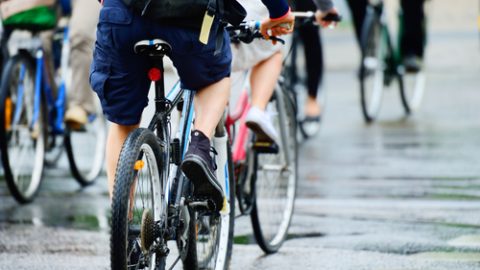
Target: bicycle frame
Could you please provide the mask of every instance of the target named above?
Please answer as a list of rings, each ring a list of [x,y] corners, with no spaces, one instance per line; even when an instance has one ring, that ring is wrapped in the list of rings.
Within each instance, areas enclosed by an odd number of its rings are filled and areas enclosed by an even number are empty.
[[[51,84],[48,77],[48,72],[46,69],[45,64],[44,51],[41,46],[35,49],[35,61],[36,67],[35,78],[34,101],[34,110],[31,128],[35,125],[38,120],[41,108],[42,96],[45,98],[48,112],[48,122],[52,129],[53,134],[57,135],[65,133],[64,123],[64,115],[66,103],[66,83],[63,77],[55,99]],[[64,44],[68,44],[68,28],[65,28],[63,40]],[[17,120],[17,113],[20,114],[22,106],[17,106],[14,119]],[[23,86],[19,86],[18,90],[19,96],[23,96]],[[21,79],[25,75],[21,73]]]
[[[232,155],[234,164],[237,164],[246,160],[246,154],[247,156],[245,145],[248,138],[248,129],[245,123],[245,119],[247,114],[250,107],[248,91],[247,87],[247,83],[250,73],[251,72],[245,72],[243,75],[245,78],[242,89],[242,92],[235,106],[235,110],[227,116],[227,119],[225,125],[227,130],[229,134],[229,137],[233,139],[232,143],[233,147]],[[240,123],[238,133],[234,134],[233,130],[234,124],[240,120]]]

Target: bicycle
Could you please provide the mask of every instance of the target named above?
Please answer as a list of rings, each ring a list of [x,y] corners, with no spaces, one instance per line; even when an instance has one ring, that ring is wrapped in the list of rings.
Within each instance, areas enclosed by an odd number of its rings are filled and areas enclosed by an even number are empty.
[[[293,213],[297,181],[297,142],[296,138],[297,126],[295,105],[291,93],[285,86],[284,80],[280,78],[270,102],[266,109],[272,117],[276,129],[280,131],[280,147],[257,142],[252,134],[248,130],[245,124],[246,114],[249,108],[247,88],[247,82],[250,75],[247,71],[244,75],[244,85],[242,93],[233,112],[227,117],[226,126],[232,139],[234,171],[236,178],[236,195],[241,215],[250,215],[256,241],[265,253],[269,254],[277,252],[285,240]],[[229,31],[232,42],[243,42],[248,43],[257,38],[263,38],[258,31],[260,23],[255,21],[243,23],[239,27],[228,26],[226,31]],[[281,39],[276,38],[277,41],[283,42]],[[238,125],[238,132],[235,131]]]
[[[178,82],[165,96],[163,59],[172,49],[168,43],[159,39],[138,41],[133,50],[139,55],[148,57],[151,61],[151,66],[148,72],[148,76],[155,86],[155,113],[148,127],[134,130],[127,138],[121,151],[116,171],[112,202],[111,235],[111,268],[116,270],[121,269],[173,269],[181,259],[185,269],[227,269],[232,252],[235,205],[234,196],[235,190],[231,159],[231,151],[223,119],[218,123],[212,142],[217,154],[216,159],[217,167],[216,176],[223,189],[225,199],[223,208],[219,209],[210,201],[192,197],[192,185],[179,168],[188,146],[194,115],[193,104],[194,92],[187,89],[181,89]],[[178,107],[181,115],[176,136],[171,127],[171,115]],[[174,245],[176,241],[176,255],[169,256]]]
[[[369,123],[375,120],[379,112],[381,106],[383,93],[385,86],[390,86],[393,81],[397,81],[399,87],[402,104],[407,115],[417,111],[421,103],[425,90],[426,81],[425,72],[422,70],[418,72],[407,72],[401,61],[402,57],[399,46],[394,47],[387,23],[383,1],[376,1],[376,3],[369,2],[367,8],[365,17],[362,28],[360,40],[361,54],[361,62],[359,75],[361,90],[361,101],[362,111],[365,121]],[[401,18],[400,23],[400,36],[402,33],[402,24],[403,20]],[[423,28],[424,36],[426,30]]]
[[[71,171],[76,180],[83,186],[91,185],[101,172],[103,168],[104,148],[106,137],[106,123],[100,105],[96,104],[96,111],[89,114],[89,121],[82,130],[72,130],[64,124],[64,116],[68,83],[68,55],[69,51],[68,32],[68,26],[59,26],[53,33],[51,40],[54,54],[56,49],[59,57],[50,62],[45,55],[42,42],[39,34],[41,29],[26,29],[33,35],[25,40],[18,40],[18,51],[8,59],[2,72],[2,79],[0,87],[0,149],[6,182],[14,198],[21,203],[27,203],[33,200],[38,192],[40,186],[45,165],[54,166],[60,158],[64,148],[67,153]],[[7,29],[9,33],[22,27]],[[53,93],[58,86],[57,93]]]

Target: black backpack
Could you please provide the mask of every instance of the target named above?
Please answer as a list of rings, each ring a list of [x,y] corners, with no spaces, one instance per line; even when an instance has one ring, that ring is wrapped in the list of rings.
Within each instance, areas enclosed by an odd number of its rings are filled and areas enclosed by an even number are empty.
[[[222,22],[237,25],[243,21],[246,15],[245,9],[235,0],[122,0],[125,4],[133,9],[137,13],[154,21],[172,25],[200,29],[207,11],[210,16],[214,16]]]

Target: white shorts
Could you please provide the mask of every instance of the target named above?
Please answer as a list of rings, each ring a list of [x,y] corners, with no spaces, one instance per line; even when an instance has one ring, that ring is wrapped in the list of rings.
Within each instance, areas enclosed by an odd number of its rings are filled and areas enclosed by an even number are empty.
[[[257,39],[249,44],[242,43],[238,44],[232,44],[232,53],[233,57],[232,62],[232,72],[247,70],[251,68],[260,62],[270,57],[283,49],[284,45],[280,43],[274,45],[269,41]],[[261,21],[269,16],[268,10],[257,0],[244,0],[240,2],[247,12],[246,20],[254,20]]]

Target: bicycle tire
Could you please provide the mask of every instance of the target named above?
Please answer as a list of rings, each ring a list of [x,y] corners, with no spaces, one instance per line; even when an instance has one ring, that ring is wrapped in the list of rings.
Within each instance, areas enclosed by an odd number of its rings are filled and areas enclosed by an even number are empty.
[[[281,116],[274,123],[278,131],[281,125],[289,132],[286,138],[282,141],[286,140],[286,144],[290,150],[290,167],[285,169],[282,163],[286,163],[282,150],[277,154],[273,154],[255,153],[255,162],[254,164],[255,172],[252,180],[255,185],[255,198],[251,215],[251,219],[254,235],[257,243],[265,253],[269,254],[277,252],[282,245],[286,238],[293,214],[296,193],[297,179],[297,160],[298,144],[295,136],[297,131],[296,115],[294,105],[291,98],[285,90],[281,90],[284,98],[281,103],[275,95],[269,105],[278,111],[280,106],[284,106],[286,114],[285,122],[281,123]],[[282,168],[277,170],[279,175],[270,175],[266,172],[275,170],[275,166]],[[278,163],[268,164],[269,161],[277,162]]]
[[[383,36],[383,27],[373,8],[369,7],[366,14],[362,28],[362,32],[360,41],[361,51],[361,62],[359,74],[361,93],[361,101],[362,113],[366,122],[369,123],[373,122],[377,117],[380,110],[385,84],[385,76],[386,68],[384,47],[386,43]],[[373,78],[373,82],[369,80]]]
[[[20,203],[27,203],[32,201],[37,194],[41,183],[43,173],[44,165],[46,134],[45,132],[46,118],[44,99],[41,93],[39,99],[38,119],[35,125],[30,127],[34,112],[35,86],[35,66],[33,58],[27,52],[21,51],[19,53],[8,60],[3,70],[0,91],[0,149],[5,178],[9,189],[14,198]],[[23,100],[20,108],[17,107],[19,98]],[[25,143],[27,148],[20,149],[23,145],[19,143]],[[19,115],[15,121],[15,114]],[[19,91],[21,86],[24,91]],[[27,153],[23,150],[27,149]]]
[[[72,130],[67,127],[64,142],[72,174],[77,181],[82,186],[87,186],[93,184],[102,171],[104,162],[105,152],[105,146],[107,133],[106,126],[106,121],[103,115],[101,107],[97,99],[95,103],[96,112],[89,116],[89,121],[81,131]]]
[[[423,68],[417,72],[407,72],[404,66],[400,65],[398,72],[402,79],[402,87],[400,88],[401,102],[406,114],[409,115],[413,113],[419,109],[421,105],[426,88],[426,74]],[[423,47],[425,47],[427,43],[427,23],[426,18],[422,25]],[[400,23],[399,40],[402,40],[405,33],[404,19],[403,14],[400,18]]]
[[[111,256],[111,269],[133,269],[143,262],[148,261],[148,268],[140,269],[164,269],[165,265],[159,267],[160,256],[149,251],[139,252],[142,248],[140,232],[144,228],[151,228],[142,216],[149,211],[151,212],[150,224],[166,221],[168,208],[164,199],[165,183],[161,183],[159,167],[163,163],[162,156],[162,151],[157,141],[157,137],[150,131],[146,129],[136,129],[127,138],[122,148],[116,172],[112,201],[111,234],[110,242]],[[142,201],[142,209],[135,208],[138,199],[147,198],[151,208],[144,207],[146,202]],[[146,184],[142,182],[144,169],[147,170]],[[150,189],[144,189],[144,185],[150,184]],[[136,194],[137,190],[141,194]]]
[[[212,238],[212,233],[218,226],[215,221],[216,215],[203,216],[199,217],[198,212],[194,212],[193,218],[191,220],[191,228],[189,232],[190,237],[190,241],[187,252],[186,260],[183,261],[184,269],[190,270],[203,269],[225,270],[229,268],[233,246],[234,223],[235,215],[235,183],[233,171],[232,151],[229,142],[226,141],[227,167],[224,172],[228,172],[228,180],[229,184],[228,193],[230,203],[229,208],[229,212],[225,214],[220,213],[221,224],[228,223],[227,227],[220,226],[220,232],[217,228],[216,236],[221,238],[216,238],[214,244],[208,245],[208,241]],[[205,246],[211,246],[214,250],[206,250],[206,252],[199,252],[199,243],[203,243],[207,239]],[[202,235],[202,230],[207,230],[211,233]],[[216,250],[221,251],[215,257],[214,254]],[[218,170],[222,169],[219,166]]]
[[[413,113],[419,109],[421,105],[426,87],[426,75],[424,71],[420,71],[415,73],[409,73],[402,70],[400,72],[402,79],[402,84],[400,88],[401,101],[406,114],[409,115]]]

